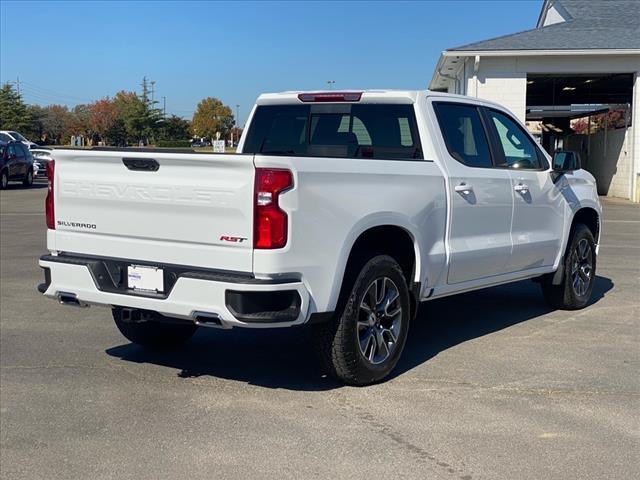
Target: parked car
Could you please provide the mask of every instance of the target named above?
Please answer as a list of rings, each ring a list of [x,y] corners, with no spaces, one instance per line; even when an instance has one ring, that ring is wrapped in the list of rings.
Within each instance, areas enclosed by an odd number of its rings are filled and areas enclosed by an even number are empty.
[[[38,148],[39,146],[35,143],[30,141],[23,136],[19,133],[14,131],[2,130],[0,133],[0,141],[8,142],[15,141],[21,142],[29,148]]]
[[[194,148],[199,148],[204,147],[211,146],[211,143],[207,141],[203,140],[193,140],[191,143],[191,147]]]
[[[28,148],[22,142],[16,141],[4,142],[0,140],[0,188],[5,189],[10,181],[20,181],[26,186],[31,186],[34,178],[34,171],[33,158]]]
[[[52,160],[52,152],[50,149],[42,148],[35,148],[29,149],[34,159],[34,170],[36,178],[41,177],[46,177],[46,171],[48,163]]]
[[[588,305],[594,285],[602,213],[594,179],[567,151],[555,165],[514,115],[499,105],[473,98],[425,91],[368,91],[268,94],[259,97],[236,154],[203,154],[113,149],[109,151],[57,151],[55,161],[49,163],[49,189],[46,204],[48,254],[39,259],[46,276],[38,291],[60,303],[77,306],[100,305],[111,307],[116,326],[128,340],[150,348],[176,346],[186,341],[198,327],[283,327],[312,324],[313,340],[325,371],[347,384],[364,385],[386,378],[398,362],[419,302],[524,279],[535,279],[552,308],[579,309]],[[479,306],[477,322],[483,321]]]

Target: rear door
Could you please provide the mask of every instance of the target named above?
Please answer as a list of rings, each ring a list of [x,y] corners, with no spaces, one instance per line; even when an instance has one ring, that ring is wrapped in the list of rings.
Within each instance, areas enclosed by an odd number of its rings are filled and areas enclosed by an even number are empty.
[[[449,172],[450,222],[449,239],[450,255],[448,283],[453,284],[475,280],[507,272],[511,253],[511,221],[513,201],[510,171],[493,168],[492,152],[480,108],[471,104],[448,102],[433,102],[445,146],[444,154],[448,156],[445,167]]]
[[[55,205],[56,231],[50,249],[81,254],[244,272],[252,271],[253,192],[254,173],[253,155],[209,154],[154,152],[55,150],[53,154],[55,161]]]
[[[564,200],[559,188],[554,184],[548,171],[549,167],[546,159],[533,140],[519,123],[505,112],[492,109],[485,109],[487,119],[495,139],[496,149],[497,167],[510,171],[514,211],[512,229],[513,252],[508,267],[508,271],[517,271],[553,265],[561,244],[564,225]]]
[[[23,144],[16,145],[21,152],[20,165],[20,171],[22,176],[26,176],[29,169],[33,165],[32,157],[27,147]]]

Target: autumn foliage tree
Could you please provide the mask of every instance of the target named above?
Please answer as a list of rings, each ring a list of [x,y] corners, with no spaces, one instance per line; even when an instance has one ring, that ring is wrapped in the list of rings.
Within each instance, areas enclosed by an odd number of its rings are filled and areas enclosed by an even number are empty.
[[[223,138],[227,137],[231,129],[235,124],[234,117],[230,107],[223,104],[219,99],[212,97],[207,97],[199,102],[192,121],[192,130],[195,136],[205,138],[215,138],[218,132]]]
[[[141,94],[130,91],[121,91],[111,98],[107,97],[88,104],[79,104],[72,108],[62,105],[26,105],[12,84],[8,83],[0,87],[0,125],[3,129],[16,130],[30,138],[39,142],[61,144],[69,142],[72,136],[83,136],[88,144],[102,142],[107,145],[124,146],[128,144],[152,144],[156,141],[188,140],[192,134],[202,137],[215,138],[218,132],[224,139],[228,137],[235,123],[231,109],[218,99],[211,97],[203,99],[198,105],[192,123],[174,115],[165,118],[161,110],[155,107],[158,102],[151,99],[149,85],[145,77],[143,81]]]

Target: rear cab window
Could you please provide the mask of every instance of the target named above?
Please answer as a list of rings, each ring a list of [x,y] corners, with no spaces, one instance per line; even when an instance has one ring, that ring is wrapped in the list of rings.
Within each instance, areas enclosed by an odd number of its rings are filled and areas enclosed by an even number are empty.
[[[424,159],[418,132],[413,104],[371,104],[329,103],[305,105],[262,105],[257,107],[246,138],[243,153],[269,155],[402,160]]]

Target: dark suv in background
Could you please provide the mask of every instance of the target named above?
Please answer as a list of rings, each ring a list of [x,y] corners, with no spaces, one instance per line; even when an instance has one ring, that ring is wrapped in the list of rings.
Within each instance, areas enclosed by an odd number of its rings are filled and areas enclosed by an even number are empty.
[[[20,181],[27,187],[32,185],[34,176],[33,156],[27,147],[21,142],[16,141],[6,142],[0,141],[0,188],[5,189],[10,181]]]

